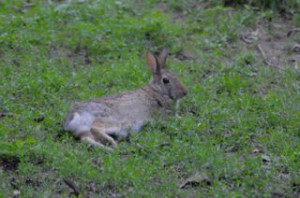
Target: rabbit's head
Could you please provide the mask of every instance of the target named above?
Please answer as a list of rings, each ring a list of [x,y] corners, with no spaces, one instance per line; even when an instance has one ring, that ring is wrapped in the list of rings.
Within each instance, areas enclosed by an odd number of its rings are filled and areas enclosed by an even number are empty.
[[[151,84],[152,87],[162,95],[164,96],[168,96],[169,98],[173,100],[177,100],[187,95],[188,92],[187,89],[179,78],[178,76],[173,73],[166,70],[165,65],[167,59],[168,53],[167,49],[163,49],[159,56],[160,57],[157,57],[152,54],[148,51],[147,54],[147,63],[150,70],[152,71],[153,77]]]

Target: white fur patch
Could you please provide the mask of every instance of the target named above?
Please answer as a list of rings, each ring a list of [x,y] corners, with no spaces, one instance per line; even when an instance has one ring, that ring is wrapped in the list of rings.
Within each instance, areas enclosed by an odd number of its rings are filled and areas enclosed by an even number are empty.
[[[118,136],[123,137],[123,138],[128,136],[129,134],[133,134],[141,130],[141,129],[144,125],[144,123],[142,122],[136,122],[131,125],[128,125],[123,128],[124,129],[119,130],[118,135]]]
[[[72,131],[76,137],[77,136],[82,132],[90,130],[93,123],[95,119],[95,117],[91,114],[87,112],[79,113],[75,112],[77,113],[74,113],[73,119],[71,120],[67,126],[68,130]]]

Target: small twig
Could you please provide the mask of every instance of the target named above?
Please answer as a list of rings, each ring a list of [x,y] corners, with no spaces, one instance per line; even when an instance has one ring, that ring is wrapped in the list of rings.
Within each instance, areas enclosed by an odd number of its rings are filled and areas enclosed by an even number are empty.
[[[267,64],[269,65],[266,55],[261,46],[258,44],[257,46],[260,53],[263,57]]]
[[[80,194],[80,189],[79,188],[74,182],[67,179],[65,179],[63,180],[66,185],[73,190],[74,193],[77,198]]]
[[[279,65],[276,65],[270,62],[264,51],[262,47],[258,44],[257,46],[258,50],[262,56],[264,60],[265,63],[269,66],[275,67],[279,69],[281,69]]]
[[[245,36],[241,35],[243,36],[240,36],[241,40],[245,42],[247,44],[252,44],[253,43],[249,38],[248,40]]]

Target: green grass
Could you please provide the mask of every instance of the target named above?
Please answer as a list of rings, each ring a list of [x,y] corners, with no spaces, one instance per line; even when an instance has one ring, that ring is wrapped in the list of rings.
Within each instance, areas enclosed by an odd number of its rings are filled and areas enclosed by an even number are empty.
[[[247,28],[257,26],[265,12],[257,13],[250,9],[234,10],[218,6],[201,7],[191,6],[196,1],[164,1],[165,11],[160,1],[75,1],[71,3],[64,1],[33,1],[32,6],[26,5],[19,1],[0,1],[0,110],[1,114],[0,121],[0,197],[8,197],[19,191],[21,197],[68,197],[73,190],[65,184],[64,179],[73,181],[80,189],[80,196],[103,197],[117,196],[136,197],[269,197],[277,195],[292,197],[300,193],[300,136],[300,73],[297,65],[288,64],[279,69],[266,65],[256,50],[244,48],[239,34]],[[130,142],[122,141],[114,153],[108,153],[79,142],[61,127],[72,101],[94,98],[140,87],[149,82],[150,74],[146,68],[145,54],[150,42],[153,52],[167,46],[171,54],[168,63],[171,70],[179,74],[189,89],[189,95],[181,102],[180,117],[172,117],[165,123],[158,122],[147,126],[139,133],[131,137]],[[180,189],[186,180],[198,173],[206,175],[208,179],[198,179],[195,185]],[[180,61],[176,56],[187,50],[193,57]],[[299,25],[299,15],[295,15],[294,22]]]

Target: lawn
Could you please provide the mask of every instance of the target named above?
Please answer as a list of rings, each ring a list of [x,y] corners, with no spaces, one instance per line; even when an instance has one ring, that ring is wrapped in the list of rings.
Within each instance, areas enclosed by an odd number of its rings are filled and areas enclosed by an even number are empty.
[[[38,0],[34,1],[2,0],[0,6],[0,197],[67,197],[71,196],[88,197],[297,197],[300,193],[300,33],[300,15],[296,7],[284,13],[270,8],[263,9],[247,6],[224,6],[216,1],[155,1],[141,1],[137,0],[115,1],[93,0],[54,1]],[[167,64],[171,70],[179,75],[188,88],[189,94],[182,101],[176,116],[172,116],[167,120],[148,124],[142,131],[119,143],[119,147],[111,153],[78,141],[62,128],[66,114],[74,101],[86,100],[142,87],[148,83],[151,75],[146,66],[146,49],[157,52],[164,48],[168,48],[170,53]]]

